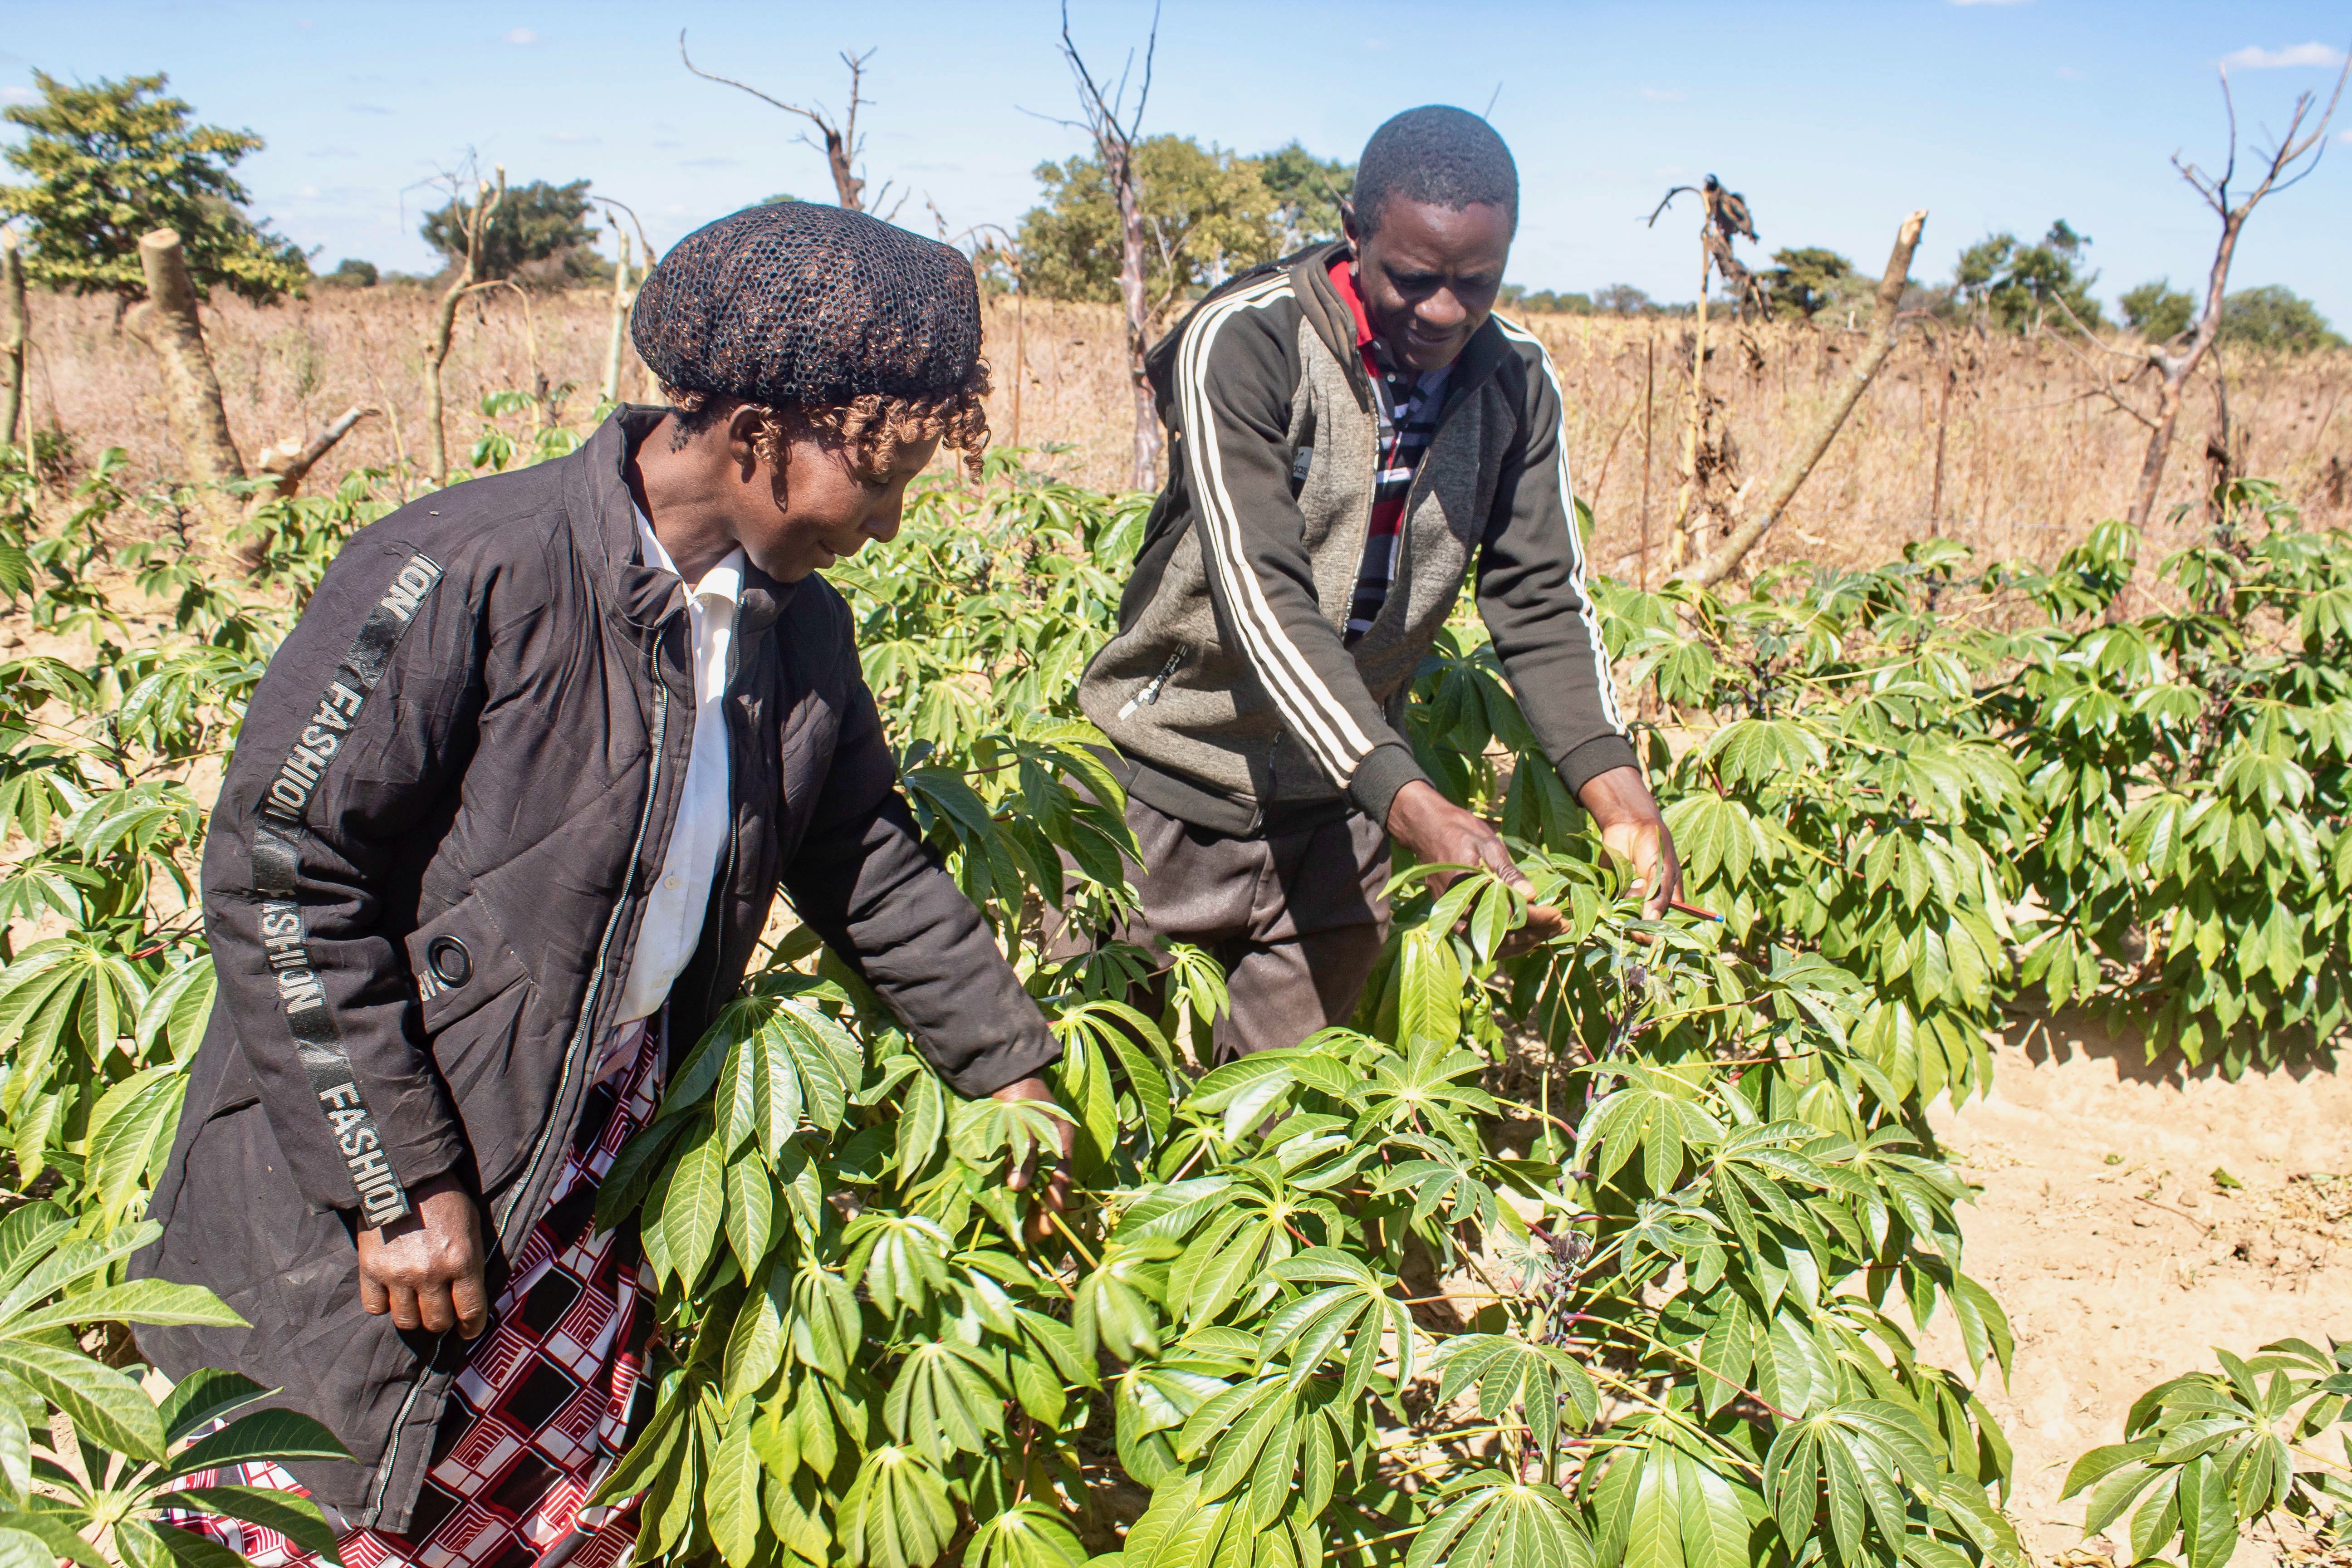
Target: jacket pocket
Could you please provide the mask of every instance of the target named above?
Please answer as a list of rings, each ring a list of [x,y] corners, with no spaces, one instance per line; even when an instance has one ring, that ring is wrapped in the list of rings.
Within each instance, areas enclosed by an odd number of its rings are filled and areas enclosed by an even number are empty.
[[[546,1032],[530,1004],[537,991],[481,898],[467,898],[407,936],[406,944],[422,1005],[428,1048],[459,1116],[481,1191],[488,1194],[512,1176],[535,1140],[551,1096],[552,1081],[539,1037]]]
[[[427,1037],[435,1036],[487,1005],[525,976],[527,973],[479,898],[467,898],[408,935],[404,942],[423,1007],[423,1025]]]

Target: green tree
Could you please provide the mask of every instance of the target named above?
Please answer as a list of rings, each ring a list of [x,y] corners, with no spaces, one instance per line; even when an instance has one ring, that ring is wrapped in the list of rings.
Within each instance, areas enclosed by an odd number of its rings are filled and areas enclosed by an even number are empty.
[[[145,286],[137,248],[141,237],[160,227],[179,233],[191,280],[205,294],[216,284],[258,304],[300,289],[311,275],[304,251],[239,210],[250,196],[229,169],[265,142],[252,132],[192,123],[189,103],[162,95],[168,79],[163,73],[78,85],[36,71],[41,102],[6,108],[4,119],[27,130],[23,142],[0,153],[28,183],[0,187],[0,211],[27,219],[26,267],[35,280],[83,294],[111,291],[126,301],[144,296]]]
[[[2223,301],[2220,338],[2235,345],[2294,353],[2345,346],[2346,341],[2311,302],[2279,284],[2230,293]]]
[[[1620,283],[1611,285],[1598,291],[1593,297],[1594,303],[1601,311],[1623,316],[1651,315],[1658,312],[1658,307],[1646,291],[1629,284]]]
[[[2092,241],[2061,218],[2038,244],[2027,245],[2003,231],[1963,250],[1955,272],[1955,290],[1962,302],[2006,330],[2022,332],[2047,323],[2068,327],[2068,312],[2085,328],[2101,325],[2105,317],[2088,291],[2098,274],[2083,270],[2083,251]]]
[[[580,179],[559,186],[540,180],[510,188],[491,217],[484,236],[478,280],[510,279],[533,286],[551,287],[609,277],[607,267],[593,250],[596,234],[587,222],[589,180]],[[463,219],[455,201],[427,215],[419,232],[454,267],[462,261],[467,245]]]
[[[1841,291],[1841,286],[1855,276],[1852,262],[1838,253],[1822,247],[1794,247],[1777,250],[1772,257],[1777,265],[1762,273],[1776,313],[1812,318]]]
[[[2168,279],[2160,279],[2138,286],[2121,296],[2117,303],[2128,326],[2152,343],[2167,342],[2189,329],[2195,316],[2195,301],[2188,292],[2171,288]]]
[[[1591,297],[1584,293],[1545,290],[1531,292],[1520,285],[1506,284],[1500,291],[1502,302],[1518,312],[1532,314],[1541,313],[1588,316],[1595,312],[1595,305]]]
[[[1146,286],[1155,311],[1202,291],[1225,277],[1281,253],[1283,236],[1258,161],[1169,133],[1138,142],[1135,158],[1147,239]],[[1023,216],[1019,237],[1025,283],[1044,298],[1108,302],[1117,300],[1119,255],[1117,206],[1110,184],[1097,158],[1082,156],[1037,167],[1045,202]]]
[[[320,282],[352,288],[373,288],[379,282],[381,275],[375,264],[363,259],[345,258],[331,272],[320,276]]]
[[[1351,197],[1356,165],[1338,160],[1318,160],[1296,140],[1255,160],[1258,174],[1271,199],[1270,221],[1276,235],[1278,248],[1285,253],[1338,238],[1342,235],[1340,204]]]

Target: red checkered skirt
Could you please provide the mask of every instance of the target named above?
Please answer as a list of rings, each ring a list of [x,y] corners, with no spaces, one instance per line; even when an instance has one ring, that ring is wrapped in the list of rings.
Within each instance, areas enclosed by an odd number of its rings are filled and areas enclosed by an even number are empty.
[[[653,1326],[653,1293],[641,1278],[642,1256],[633,1229],[595,1235],[592,1221],[597,1186],[624,1143],[650,1121],[658,1100],[660,1029],[647,1028],[632,1061],[611,1061],[583,1112],[567,1164],[494,1310],[492,1328],[477,1341],[453,1385],[431,1465],[405,1534],[363,1528],[341,1538],[345,1568],[524,1568],[560,1545],[572,1568],[612,1568],[627,1558],[636,1539],[634,1501],[591,1509],[586,1501],[626,1447]],[[174,1509],[159,1521],[202,1532],[266,1568],[319,1562],[276,1531],[221,1517]],[[303,1493],[301,1484],[279,1465],[257,1462],[192,1475],[186,1488],[236,1484]]]

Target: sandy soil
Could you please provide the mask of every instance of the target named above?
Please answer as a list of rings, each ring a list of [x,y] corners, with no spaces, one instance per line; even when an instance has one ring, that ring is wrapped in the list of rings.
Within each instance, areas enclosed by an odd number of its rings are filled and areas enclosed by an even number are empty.
[[[2244,1354],[2277,1338],[2352,1338],[2352,1050],[2338,1056],[2334,1069],[2250,1074],[2234,1083],[2182,1069],[2177,1058],[2147,1067],[2137,1040],[2116,1040],[2075,1019],[2034,1025],[2000,1051],[1991,1096],[1932,1116],[1967,1177],[1983,1188],[1974,1210],[1964,1210],[1965,1268],[2006,1306],[2018,1344],[2010,1380],[1989,1364],[1979,1389],[2016,1448],[2012,1513],[2039,1559],[2066,1556],[2081,1549],[2082,1500],[2059,1501],[2065,1468],[2085,1449],[2121,1439],[2123,1417],[2140,1392],[2181,1372],[2215,1369],[2213,1344]],[[2239,1568],[2300,1556],[2299,1542],[2253,1540],[2240,1548]],[[1964,1368],[1966,1359],[1946,1317],[1926,1337],[1928,1360]]]

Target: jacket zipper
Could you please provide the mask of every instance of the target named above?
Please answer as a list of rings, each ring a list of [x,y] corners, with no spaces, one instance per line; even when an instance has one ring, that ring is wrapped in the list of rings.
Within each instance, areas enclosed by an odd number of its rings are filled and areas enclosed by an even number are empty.
[[[1135,698],[1129,700],[1118,711],[1118,717],[1122,720],[1129,718],[1141,706],[1149,706],[1156,703],[1167,683],[1184,660],[1187,650],[1181,646],[1169,658],[1155,677],[1150,680]]]
[[[602,995],[613,939],[631,900],[625,884],[603,934],[581,1016],[569,1047],[555,1103],[560,1108],[568,1097],[583,1037],[592,1035]],[[635,879],[646,831],[658,797],[664,753],[668,692],[656,673],[651,752],[652,763],[645,801],[627,862],[629,878]],[[398,1459],[404,1423],[446,1345],[446,1332],[439,1337],[395,1415],[390,1446],[379,1465],[369,1507],[371,1518],[381,1509],[383,1495]],[[535,1184],[557,1123],[569,1118],[551,1115],[502,1216],[494,1216],[495,1238],[503,1250],[507,1241],[505,1231],[522,1196]]]
[[[741,643],[740,633],[730,637],[728,675],[722,698],[722,721],[729,738],[729,845],[714,890],[714,903],[722,910],[732,905],[731,891],[740,859],[740,774],[744,749],[735,734],[736,679],[740,672]],[[718,982],[723,964],[715,964],[706,993],[704,1014],[707,1020],[716,1018]],[[726,917],[722,912],[715,922],[710,922],[718,956],[723,958],[728,935]]]
[[[613,940],[631,901],[625,887],[600,941],[597,960],[574,1035],[567,1048],[564,1073],[558,1085],[557,1106],[565,1103],[584,1040],[593,1042]],[[656,673],[652,744],[652,763],[646,795],[628,860],[631,879],[635,879],[646,835],[660,793],[669,692]],[[519,1184],[499,1225],[501,1247],[506,1242],[504,1232],[523,1195],[540,1177],[541,1164],[553,1141],[558,1122],[568,1118],[551,1117],[525,1169],[525,1180]]]

